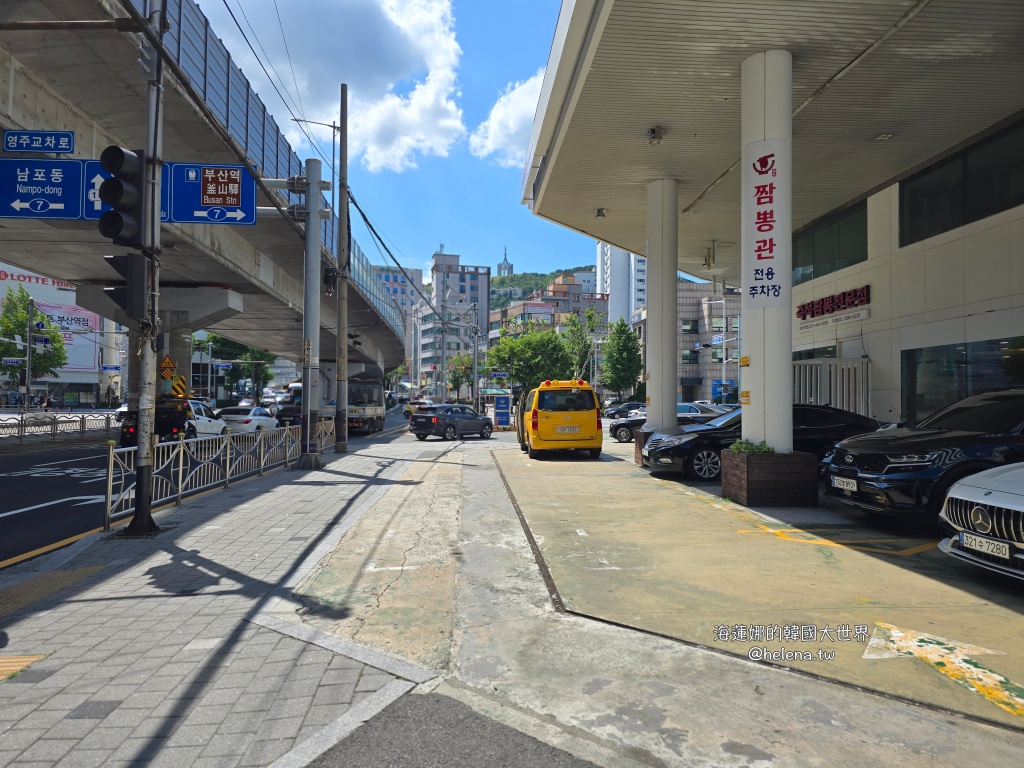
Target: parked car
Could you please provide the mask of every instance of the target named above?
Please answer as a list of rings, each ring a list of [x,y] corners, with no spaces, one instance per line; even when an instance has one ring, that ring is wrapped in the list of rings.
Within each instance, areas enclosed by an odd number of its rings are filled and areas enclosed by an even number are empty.
[[[542,453],[556,450],[577,449],[588,450],[591,458],[599,459],[603,444],[603,433],[601,415],[595,393],[589,384],[581,380],[547,380],[521,398],[518,410],[521,415],[517,420],[517,433],[521,450],[528,452],[530,459],[538,459]]]
[[[252,432],[259,431],[263,429],[273,429],[279,426],[275,417],[267,410],[259,406],[253,407],[234,406],[221,409],[218,413],[218,417],[235,433]]]
[[[677,424],[681,426],[705,423],[721,415],[721,412],[711,407],[690,403],[677,403]],[[609,424],[609,434],[620,442],[631,442],[633,438],[633,427],[645,423],[646,419],[646,412],[642,411],[634,415],[617,419]]]
[[[742,410],[735,410],[721,415],[703,424],[684,427],[682,434],[672,435],[656,433],[649,438],[643,449],[644,465],[658,471],[683,473],[700,480],[717,480],[721,472],[721,452],[741,438]],[[793,408],[794,450],[813,453],[822,458],[832,449],[836,442],[852,436],[877,429],[879,425],[875,419],[831,407],[796,404]]]
[[[617,419],[626,417],[630,411],[643,408],[645,403],[637,401],[630,401],[610,406],[606,406],[603,416],[609,419]]]
[[[951,535],[938,544],[941,551],[966,563],[1024,580],[1024,463],[994,468],[970,475],[954,483],[949,489],[938,521]]]
[[[948,491],[959,479],[996,466],[1024,460],[1024,389],[1011,389],[971,396],[946,407],[912,427],[888,429],[842,441],[828,461],[826,494],[840,501],[868,512],[900,517],[937,519]]]
[[[283,405],[278,410],[275,416],[278,426],[293,426],[301,424],[302,414],[302,407],[299,405]]]
[[[119,423],[123,421],[127,413],[128,409],[128,403],[124,402],[114,411],[114,415],[115,421]]]
[[[432,434],[446,440],[454,440],[465,434],[477,434],[484,439],[488,439],[493,431],[493,424],[490,418],[478,413],[468,405],[451,404],[447,405],[419,407],[411,416],[409,428],[419,440],[424,440]]]

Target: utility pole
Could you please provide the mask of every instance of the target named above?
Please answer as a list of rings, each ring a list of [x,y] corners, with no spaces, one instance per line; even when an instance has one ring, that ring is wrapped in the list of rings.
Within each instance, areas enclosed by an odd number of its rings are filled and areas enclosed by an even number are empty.
[[[348,363],[347,359],[348,337],[348,283],[350,275],[350,248],[349,237],[347,167],[348,156],[347,145],[347,84],[342,83],[340,89],[339,155],[338,176],[338,231],[336,235],[338,262],[336,349],[335,454],[348,452],[347,400],[348,396]]]
[[[318,453],[317,435],[319,427],[320,374],[319,369],[320,347],[320,301],[321,279],[320,252],[321,243],[320,224],[321,162],[315,159],[307,159],[305,163],[305,193],[306,197],[304,267],[302,405],[302,440],[301,453],[296,469],[319,469],[323,466]]]
[[[26,352],[25,361],[26,365],[25,384],[25,410],[26,414],[30,412],[32,403],[31,398],[32,362],[34,323],[34,312],[35,304],[34,299],[30,296],[27,311],[27,331],[25,348]]]
[[[479,412],[480,408],[479,387],[478,355],[479,351],[479,307],[478,303],[474,303],[473,307],[474,313],[474,325],[472,337],[474,348],[473,362],[472,393],[474,405],[474,410]]]
[[[151,516],[152,479],[154,459],[155,403],[157,369],[156,348],[159,325],[159,278],[161,247],[160,201],[162,164],[163,46],[165,0],[152,0],[148,22],[149,29],[162,43],[157,48],[151,77],[147,84],[147,140],[145,170],[145,190],[142,221],[143,253],[148,253],[147,267],[151,272],[148,284],[151,288],[147,319],[140,322],[141,334],[138,433],[136,469],[135,515],[125,530],[128,535],[145,535],[160,530]]]

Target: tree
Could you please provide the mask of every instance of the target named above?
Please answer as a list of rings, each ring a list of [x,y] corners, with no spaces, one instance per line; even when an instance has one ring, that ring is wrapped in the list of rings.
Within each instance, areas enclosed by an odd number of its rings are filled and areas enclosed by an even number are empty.
[[[0,338],[10,341],[0,341],[0,356],[7,358],[23,358],[27,355],[23,346],[19,348],[14,342],[16,335],[22,337],[23,341],[30,342],[26,337],[28,322],[28,306],[31,295],[22,286],[8,287],[0,314]],[[47,336],[50,341],[44,353],[37,344],[33,350],[31,380],[49,377],[59,378],[58,370],[67,364],[67,352],[60,329],[38,308],[34,313],[34,322],[43,324],[43,329],[33,328],[33,335]],[[17,365],[0,365],[0,373],[12,381],[20,381],[24,367],[24,363]]]
[[[447,371],[447,381],[449,386],[455,393],[457,399],[458,393],[463,385],[472,383],[474,374],[473,367],[473,358],[472,353],[461,352],[447,359],[448,364],[454,366],[454,370]]]
[[[571,372],[571,361],[565,346],[557,333],[552,330],[540,330],[536,324],[528,324],[519,330],[520,335],[515,336],[504,329],[496,346],[489,351],[489,363],[491,367],[508,373],[508,383],[521,385],[523,389],[530,389],[547,379],[568,379]]]
[[[619,318],[611,327],[604,349],[605,353],[604,370],[601,376],[601,383],[621,397],[624,389],[631,389],[635,386],[643,368],[639,339],[624,318]]]
[[[566,323],[566,329],[562,334],[562,339],[566,347],[571,363],[571,377],[575,379],[584,379],[592,382],[593,374],[594,340],[599,324],[599,316],[594,308],[586,308],[583,321],[576,315],[571,316]]]
[[[401,382],[403,377],[407,375],[408,371],[405,365],[401,364],[387,375],[387,378],[389,382],[389,389],[396,390]]]
[[[230,386],[234,387],[241,379],[250,378],[253,383],[253,391],[256,396],[261,392],[265,374],[266,366],[260,363],[274,362],[275,356],[263,350],[231,340],[213,333],[208,333],[206,343],[212,343],[212,354],[215,359],[226,360],[242,360],[254,362],[235,362],[225,375],[226,380]],[[193,342],[201,344],[205,342]]]

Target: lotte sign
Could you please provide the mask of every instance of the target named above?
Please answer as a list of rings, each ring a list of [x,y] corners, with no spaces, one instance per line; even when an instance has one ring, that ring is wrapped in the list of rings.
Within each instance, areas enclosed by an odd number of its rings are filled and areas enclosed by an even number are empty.
[[[745,296],[744,307],[790,307],[792,288],[791,247],[792,237],[791,214],[788,202],[790,198],[790,145],[787,140],[775,139],[750,143],[743,148],[742,214],[742,273],[741,282]]]

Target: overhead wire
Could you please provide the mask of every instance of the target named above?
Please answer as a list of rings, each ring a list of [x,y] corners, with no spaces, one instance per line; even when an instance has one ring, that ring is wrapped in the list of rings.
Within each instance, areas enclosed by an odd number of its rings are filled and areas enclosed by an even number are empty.
[[[274,5],[278,20],[282,38],[285,48],[286,54],[291,72],[296,95],[299,105],[300,114],[305,118],[304,107],[301,96],[301,91],[298,85],[293,62],[290,52],[279,9],[278,1],[274,0]]]

